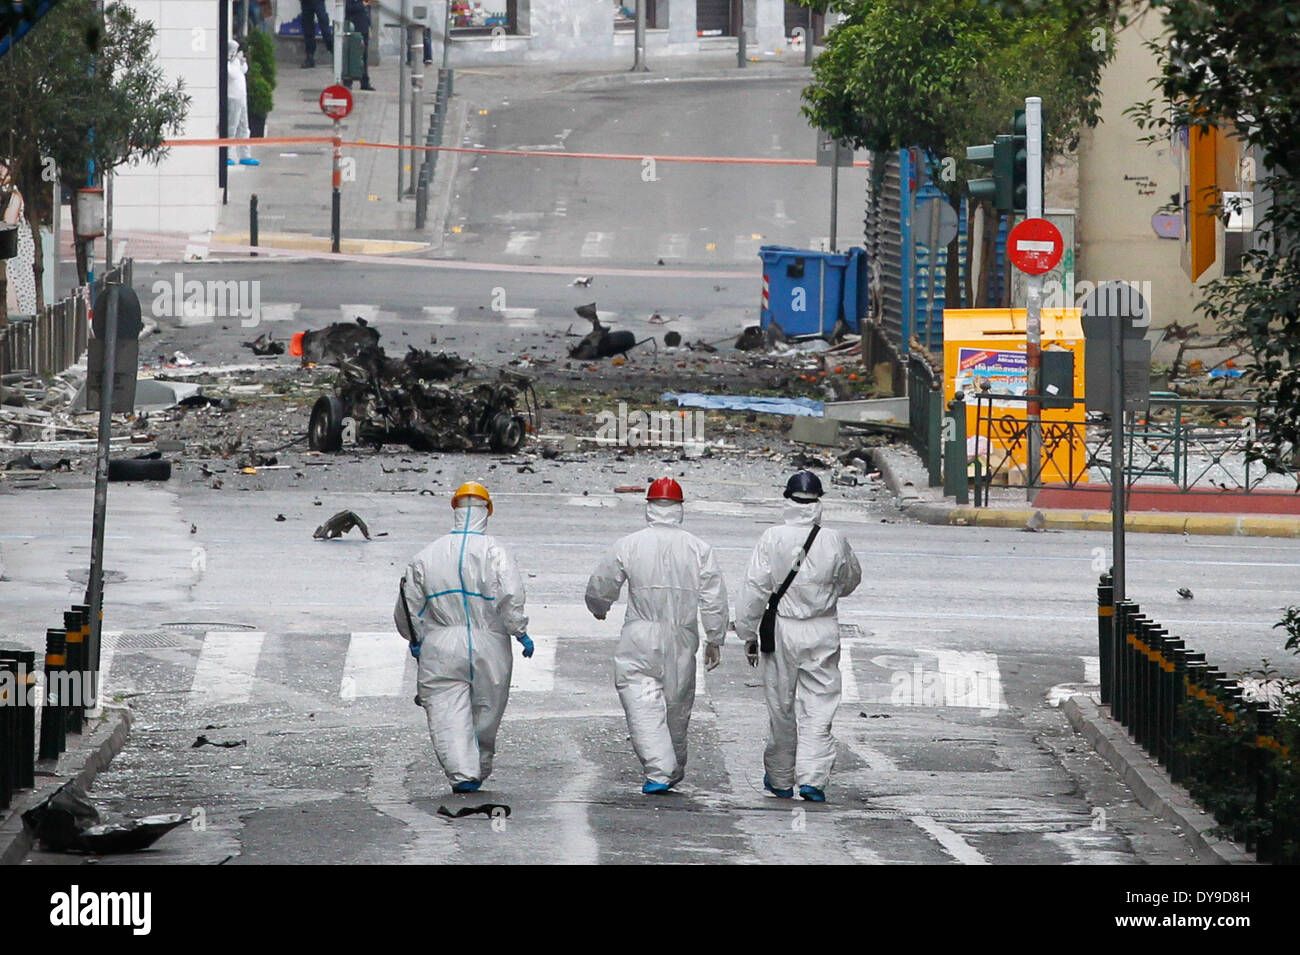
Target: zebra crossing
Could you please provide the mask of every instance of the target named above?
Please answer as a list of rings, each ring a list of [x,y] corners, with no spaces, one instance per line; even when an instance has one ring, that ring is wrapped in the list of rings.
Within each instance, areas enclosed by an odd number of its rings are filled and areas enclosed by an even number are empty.
[[[498,244],[485,240],[478,246],[486,253],[495,250],[508,259],[534,259],[544,250],[549,259],[594,262],[643,260],[649,250],[665,264],[699,264],[720,263],[755,264],[761,247],[770,244],[789,244],[789,237],[778,237],[759,232],[720,234],[707,230],[663,233],[654,238],[646,236],[644,230],[593,230],[568,235],[549,233],[545,247],[541,244],[542,233],[533,229],[514,229],[496,240]],[[805,247],[812,250],[829,250],[829,236],[810,236]],[[477,238],[467,233],[452,238]]]
[[[417,668],[403,640],[392,630],[311,633],[213,629],[175,636],[105,632],[102,665],[104,686],[111,696],[117,683],[134,680],[132,659],[171,663],[168,692],[181,692],[191,713],[286,699],[286,687],[304,701],[325,698],[344,703],[411,697]],[[849,635],[856,629],[849,625],[841,644],[842,704],[974,711],[989,717],[1009,709],[996,653],[924,647],[903,653],[870,647],[870,638]],[[579,606],[551,605],[533,612],[530,630],[536,649],[532,659],[516,656],[511,685],[512,698],[550,703],[575,695],[595,695],[612,682],[612,658],[618,625],[606,626],[599,636],[575,622],[585,613]],[[1074,657],[1079,683],[1096,677],[1096,657]],[[697,658],[697,693],[708,694],[710,675],[703,668],[703,648]],[[733,638],[723,654],[742,652]]]

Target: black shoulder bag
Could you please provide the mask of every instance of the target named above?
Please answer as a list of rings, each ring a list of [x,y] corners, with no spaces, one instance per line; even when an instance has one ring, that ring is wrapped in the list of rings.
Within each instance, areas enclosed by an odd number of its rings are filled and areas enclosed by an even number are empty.
[[[762,653],[773,653],[775,648],[775,627],[778,605],[790,587],[820,530],[820,525],[814,525],[800,552],[796,556],[795,563],[779,588],[770,597],[759,627],[760,649]]]

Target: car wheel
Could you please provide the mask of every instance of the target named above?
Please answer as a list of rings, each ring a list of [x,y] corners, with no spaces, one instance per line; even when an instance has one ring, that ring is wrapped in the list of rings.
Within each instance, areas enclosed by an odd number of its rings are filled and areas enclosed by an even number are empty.
[[[500,452],[511,452],[516,450],[522,445],[525,433],[525,425],[522,417],[506,412],[500,412],[493,418],[490,446],[493,451]]]
[[[315,404],[311,414],[308,432],[309,447],[314,451],[332,452],[340,450],[342,446],[343,409],[341,400],[333,395],[326,395],[319,398]]]

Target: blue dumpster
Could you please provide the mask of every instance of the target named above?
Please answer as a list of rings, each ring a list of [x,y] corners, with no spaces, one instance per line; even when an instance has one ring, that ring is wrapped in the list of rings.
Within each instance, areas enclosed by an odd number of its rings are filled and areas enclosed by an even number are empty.
[[[865,250],[856,248],[834,253],[780,246],[762,246],[760,250],[763,284],[760,324],[765,330],[773,320],[787,336],[798,337],[814,336],[829,337],[841,318],[851,332],[858,332],[859,289],[865,287]]]

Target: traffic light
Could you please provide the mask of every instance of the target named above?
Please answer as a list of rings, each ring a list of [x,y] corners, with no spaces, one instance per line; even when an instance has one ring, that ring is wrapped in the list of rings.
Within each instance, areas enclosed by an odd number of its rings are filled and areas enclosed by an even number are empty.
[[[1024,109],[1015,111],[1013,122],[1012,146],[1011,197],[1011,210],[1018,213],[1024,213],[1028,206],[1027,175],[1027,128],[1026,113]]]
[[[966,147],[966,161],[992,169],[993,177],[968,180],[968,191],[972,199],[989,201],[999,212],[1013,212],[1014,192],[1014,162],[1015,154],[1014,137],[1010,135],[998,135],[992,144]]]

